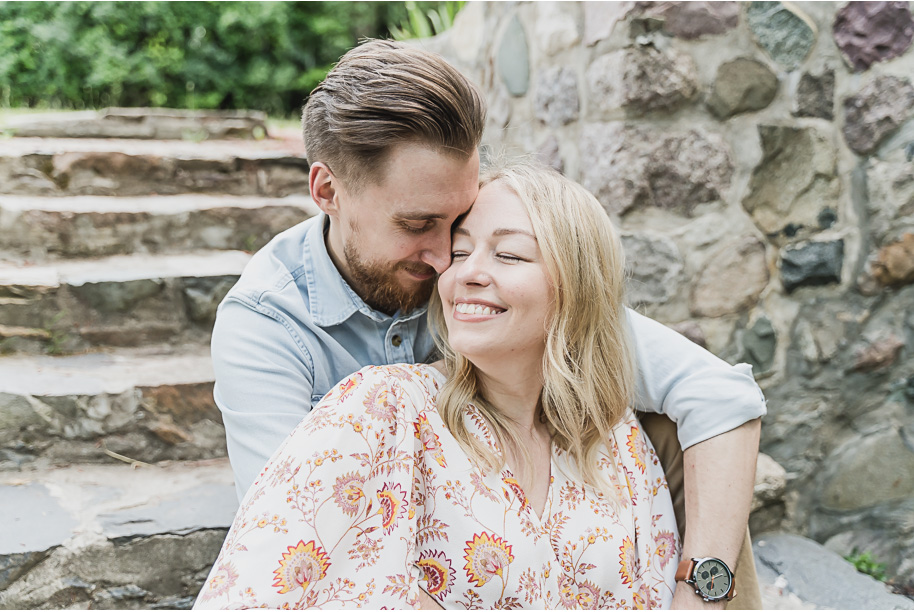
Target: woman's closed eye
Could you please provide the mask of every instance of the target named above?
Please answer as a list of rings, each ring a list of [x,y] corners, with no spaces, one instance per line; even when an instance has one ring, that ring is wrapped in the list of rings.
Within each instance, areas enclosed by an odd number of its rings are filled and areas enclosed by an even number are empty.
[[[470,254],[464,251],[453,251],[451,254],[452,261],[456,261],[464,259]]]

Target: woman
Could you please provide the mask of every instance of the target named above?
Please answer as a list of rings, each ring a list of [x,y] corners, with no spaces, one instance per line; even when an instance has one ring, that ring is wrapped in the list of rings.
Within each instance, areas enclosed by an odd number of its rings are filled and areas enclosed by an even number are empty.
[[[634,377],[622,306],[623,258],[618,238],[597,200],[582,188],[543,166],[521,163],[487,174],[473,208],[454,231],[452,266],[439,278],[438,295],[430,310],[445,359],[438,363],[364,368],[333,389],[279,448],[247,495],[198,600],[197,607],[426,607],[639,608],[668,606],[672,598],[679,545],[672,505],[660,464],[629,406]]]

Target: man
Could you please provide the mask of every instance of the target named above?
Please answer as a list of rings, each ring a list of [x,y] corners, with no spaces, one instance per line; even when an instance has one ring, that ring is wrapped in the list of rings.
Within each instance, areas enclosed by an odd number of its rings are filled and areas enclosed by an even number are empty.
[[[479,159],[477,149],[484,127],[485,107],[479,92],[455,69],[439,56],[387,41],[370,41],[347,53],[310,97],[302,116],[310,173],[310,193],[322,214],[282,233],[253,257],[240,280],[220,306],[213,337],[213,355],[216,378],[215,397],[223,415],[238,494],[240,499],[277,447],[315,403],[338,382],[366,365],[426,361],[434,351],[426,320],[427,302],[438,274],[450,264],[450,226],[471,207],[478,190]],[[631,311],[631,329],[638,355],[640,410],[663,414],[677,423],[684,459],[686,533],[683,557],[717,557],[733,568],[743,542],[753,486],[759,419],[766,407],[748,366],[731,366],[659,324]],[[676,589],[675,607],[723,607],[723,602],[707,605],[687,588]]]

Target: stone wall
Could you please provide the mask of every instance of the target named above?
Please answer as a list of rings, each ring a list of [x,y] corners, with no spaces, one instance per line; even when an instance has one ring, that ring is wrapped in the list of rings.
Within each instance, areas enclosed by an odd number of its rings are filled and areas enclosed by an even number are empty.
[[[867,549],[901,580],[914,581],[914,275],[914,23],[909,2],[794,3],[473,2],[465,7],[452,30],[421,44],[446,56],[481,86],[489,100],[486,151],[534,154],[591,189],[622,228],[630,264],[629,298],[639,310],[671,326],[730,362],[749,361],[768,399],[769,413],[764,422],[761,447],[787,470],[786,515],[770,528],[803,533],[842,553]]]

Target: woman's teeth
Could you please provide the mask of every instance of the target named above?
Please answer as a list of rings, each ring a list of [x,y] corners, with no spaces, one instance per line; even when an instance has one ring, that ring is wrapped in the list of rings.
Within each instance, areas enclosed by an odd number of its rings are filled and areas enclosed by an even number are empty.
[[[478,315],[489,315],[498,314],[503,311],[478,304],[458,303],[455,307],[456,312],[463,314]]]

